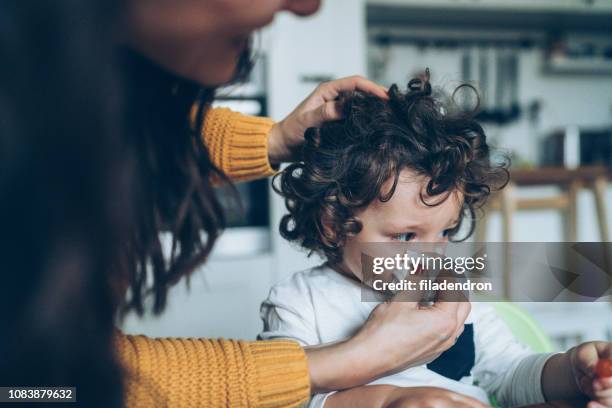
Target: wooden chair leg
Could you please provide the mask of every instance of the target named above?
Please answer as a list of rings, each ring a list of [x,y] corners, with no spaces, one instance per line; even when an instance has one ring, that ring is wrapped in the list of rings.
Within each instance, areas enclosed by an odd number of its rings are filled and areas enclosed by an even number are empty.
[[[567,200],[567,207],[564,214],[564,239],[568,242],[577,242],[578,238],[577,229],[577,208],[578,192],[582,185],[577,181],[572,181],[566,190]]]
[[[512,241],[512,219],[517,207],[516,190],[515,184],[511,182],[502,190],[500,200],[502,223],[502,240],[504,243],[508,243]],[[511,281],[510,277],[512,265],[510,245],[505,245],[503,259],[503,291],[505,299],[509,299],[511,294]]]
[[[566,207],[563,212],[564,228],[563,240],[567,242],[578,242],[577,223],[577,213],[578,209],[577,207],[578,193],[581,187],[581,183],[574,179],[567,187],[565,193],[566,199]],[[563,256],[565,255],[566,269],[570,271],[576,271],[577,259],[576,254],[572,251],[567,251]]]
[[[489,213],[489,206],[485,205],[481,210],[482,212],[482,216],[476,220],[475,235],[475,242],[486,242],[487,236],[487,232]]]
[[[608,183],[605,177],[598,177],[593,184],[593,191],[595,199],[596,208],[598,221],[599,226],[600,238],[602,242],[609,242],[609,227],[607,214],[606,201],[605,197]]]
[[[514,183],[510,183],[501,191],[501,199],[502,231],[502,240],[505,242],[512,242],[512,218],[516,209],[517,205],[516,194],[516,187]]]
[[[604,177],[598,177],[593,184],[593,190],[599,227],[600,236],[601,242],[610,242],[609,229],[606,204],[606,194],[608,183],[607,179]],[[609,272],[612,268],[612,255],[609,250],[604,253],[605,270]],[[604,248],[608,248],[607,244]]]

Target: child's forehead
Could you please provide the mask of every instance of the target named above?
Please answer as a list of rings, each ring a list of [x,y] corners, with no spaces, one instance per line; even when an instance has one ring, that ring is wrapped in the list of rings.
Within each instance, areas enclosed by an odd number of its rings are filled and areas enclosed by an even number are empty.
[[[426,188],[429,181],[429,177],[418,174],[411,170],[405,170],[400,173],[394,193],[388,201],[374,200],[368,208],[369,212],[383,216],[386,214],[405,217],[411,216],[417,219],[421,216],[431,216],[435,213],[441,216],[456,217],[461,210],[463,199],[463,193],[456,189],[440,195],[431,197],[426,194]],[[388,193],[393,186],[393,178],[385,182],[381,191],[382,196]],[[439,203],[439,205],[431,205]]]
[[[427,194],[427,187],[430,180],[428,176],[416,173],[413,169],[405,169],[400,172],[392,197],[387,201],[374,200],[372,206],[384,207],[390,203],[401,202],[404,206],[408,203],[420,206],[437,202],[445,196],[444,194],[432,197]],[[394,178],[390,178],[383,184],[380,192],[382,196],[387,196],[393,187],[395,181]],[[453,196],[461,201],[463,197],[459,190],[451,190],[445,195]]]
[[[425,176],[419,175],[410,170],[403,170],[400,174],[394,187],[395,180],[392,178],[388,179],[381,187],[380,196],[388,196],[392,189],[394,189],[393,193],[390,199],[385,201],[375,200],[370,205],[375,208],[383,208],[388,206],[389,204],[401,201],[405,204],[417,204],[417,201],[421,201],[420,197],[425,194],[427,185],[429,178]]]

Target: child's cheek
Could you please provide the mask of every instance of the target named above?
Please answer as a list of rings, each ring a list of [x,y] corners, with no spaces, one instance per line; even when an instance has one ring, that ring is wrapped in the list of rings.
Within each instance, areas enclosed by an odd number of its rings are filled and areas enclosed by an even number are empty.
[[[361,245],[353,239],[348,239],[346,244],[343,250],[343,263],[346,268],[356,277],[361,281],[363,280],[362,268],[361,257]]]

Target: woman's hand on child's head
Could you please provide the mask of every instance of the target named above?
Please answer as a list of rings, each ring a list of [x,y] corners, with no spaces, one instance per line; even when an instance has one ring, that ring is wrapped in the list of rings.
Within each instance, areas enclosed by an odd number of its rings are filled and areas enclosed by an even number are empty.
[[[342,109],[337,99],[340,94],[346,92],[358,91],[374,95],[384,99],[388,99],[387,89],[361,76],[352,76],[326,82],[321,84],[285,118],[273,126],[269,134],[269,159],[272,164],[277,164],[298,159],[298,151],[304,140],[304,134],[308,128],[320,126],[323,122],[340,119],[342,115]]]
[[[612,376],[605,367],[606,361],[612,359],[612,342],[587,342],[573,348],[568,352],[574,377],[578,386],[583,393],[594,401],[589,404],[589,408],[602,407],[612,407]]]

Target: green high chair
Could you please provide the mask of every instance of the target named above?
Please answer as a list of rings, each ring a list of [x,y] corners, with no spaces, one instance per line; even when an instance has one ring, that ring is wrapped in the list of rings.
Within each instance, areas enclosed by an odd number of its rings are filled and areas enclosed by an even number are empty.
[[[536,321],[523,309],[513,303],[505,302],[494,302],[492,305],[498,317],[506,323],[517,340],[529,347],[535,352],[544,353],[555,351],[553,344]]]

